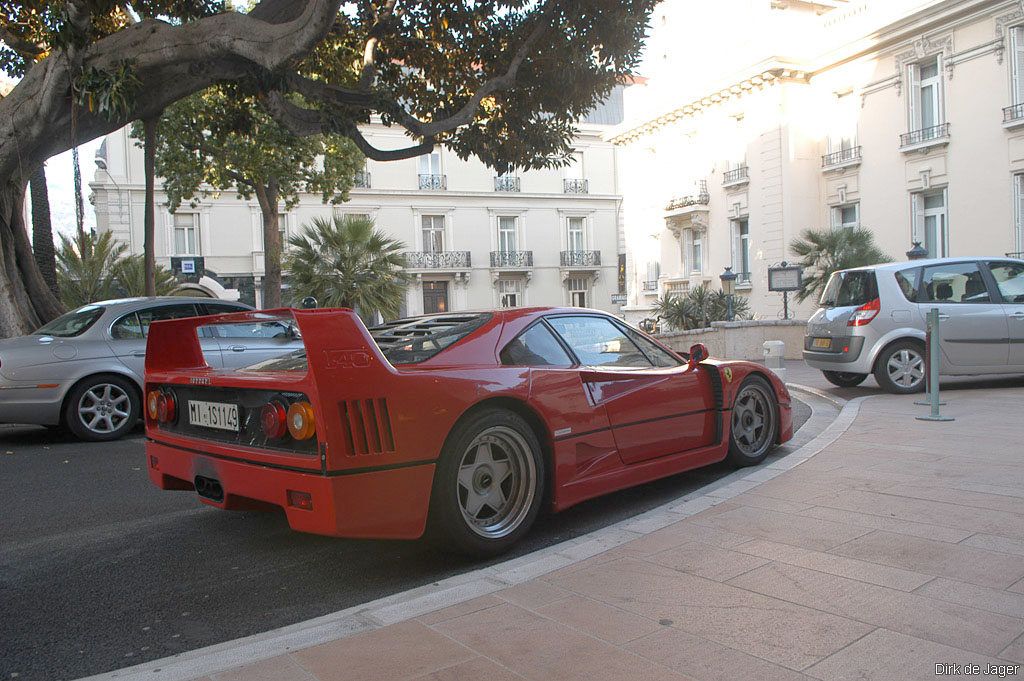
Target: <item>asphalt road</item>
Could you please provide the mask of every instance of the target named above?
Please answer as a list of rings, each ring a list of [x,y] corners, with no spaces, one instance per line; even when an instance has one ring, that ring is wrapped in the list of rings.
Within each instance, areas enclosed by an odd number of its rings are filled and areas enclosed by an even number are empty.
[[[0,679],[55,681],[101,673],[291,624],[422,585],[489,564],[441,553],[424,542],[345,540],[292,532],[281,513],[222,512],[200,504],[191,492],[162,492],[147,480],[141,431],[114,444],[78,443],[67,436],[38,427],[0,427],[0,499],[4,500],[0,528]],[[732,470],[720,464],[587,502],[557,515],[542,517],[529,536],[504,560],[583,534],[653,508],[715,480]],[[810,414],[805,404],[795,403],[796,424],[802,424]]]

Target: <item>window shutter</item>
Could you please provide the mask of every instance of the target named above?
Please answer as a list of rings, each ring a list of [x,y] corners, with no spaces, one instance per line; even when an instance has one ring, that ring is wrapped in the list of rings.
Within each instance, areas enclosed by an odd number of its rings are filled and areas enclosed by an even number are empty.
[[[916,193],[911,195],[912,203],[912,242],[918,242],[924,245],[924,203],[922,194]]]
[[[914,131],[920,129],[921,106],[920,101],[921,94],[920,89],[921,85],[920,78],[920,66],[917,64],[911,64],[907,66],[907,91],[908,113],[908,131]]]
[[[1014,183],[1016,204],[1016,250],[1019,252],[1024,252],[1024,174],[1016,174]]]
[[[688,229],[683,231],[683,257],[684,273],[688,275],[694,268],[692,260],[693,231]]]
[[[1024,27],[1016,27],[1010,32],[1012,60],[1011,58],[1013,100],[1012,104],[1018,104],[1024,102]]]

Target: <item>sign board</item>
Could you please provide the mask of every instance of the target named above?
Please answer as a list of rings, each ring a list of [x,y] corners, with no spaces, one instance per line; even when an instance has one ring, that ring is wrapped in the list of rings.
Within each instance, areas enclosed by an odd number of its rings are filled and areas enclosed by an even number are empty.
[[[191,259],[183,259],[181,262],[181,272],[184,274],[195,274],[195,261]]]
[[[799,266],[787,266],[783,267],[770,267],[768,270],[768,287],[770,291],[778,291],[782,292],[793,291],[799,291],[802,287],[802,268]]]
[[[618,258],[617,279],[618,291],[621,294],[626,292],[626,254],[619,254]]]
[[[611,295],[611,300],[612,304],[625,304],[627,301],[627,294],[623,293],[616,293]]]
[[[205,260],[203,256],[171,256],[171,271],[176,275],[183,275],[190,281],[206,273],[205,268]]]

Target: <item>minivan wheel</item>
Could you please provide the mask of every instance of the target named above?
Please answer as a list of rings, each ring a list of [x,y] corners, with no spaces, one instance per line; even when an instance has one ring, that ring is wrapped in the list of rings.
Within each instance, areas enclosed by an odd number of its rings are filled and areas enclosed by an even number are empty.
[[[907,394],[924,391],[925,385],[925,361],[924,350],[920,344],[909,340],[905,340],[894,343],[885,349],[879,357],[876,363],[874,373],[876,380],[885,391],[896,394]]]
[[[827,381],[839,387],[854,387],[862,383],[866,379],[867,374],[833,371],[823,371],[822,373]]]

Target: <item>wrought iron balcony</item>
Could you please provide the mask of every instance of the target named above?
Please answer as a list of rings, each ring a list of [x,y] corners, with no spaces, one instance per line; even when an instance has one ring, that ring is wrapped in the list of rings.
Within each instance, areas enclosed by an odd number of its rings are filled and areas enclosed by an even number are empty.
[[[700,180],[699,185],[698,193],[689,195],[676,197],[672,198],[666,206],[665,210],[668,211],[699,205],[708,206],[710,202],[710,195],[707,186],[706,180]]]
[[[600,251],[594,250],[580,250],[576,251],[561,251],[560,264],[564,267],[599,267],[601,264]]]
[[[494,190],[497,192],[520,192],[520,178],[513,176],[496,176],[494,179]]]
[[[404,253],[408,268],[441,269],[467,269],[471,267],[471,251],[444,251],[442,252],[408,252]]]
[[[942,140],[949,137],[949,123],[943,123],[938,125],[909,132],[900,135],[901,144],[901,148],[911,147],[933,141]]]
[[[419,174],[419,188],[422,190],[447,190],[447,184],[446,175],[428,174]]]
[[[490,257],[491,267],[498,268],[526,268],[533,267],[533,251],[490,251]]]
[[[642,283],[642,289],[645,291],[657,291],[658,287],[658,280],[649,280]]]
[[[822,156],[822,168],[858,163],[861,161],[861,146],[857,146],[849,148],[843,149]]]
[[[588,184],[588,180],[584,179],[575,179],[563,178],[563,187],[564,193],[571,194],[585,194],[589,192]]]
[[[1003,108],[1004,124],[1020,121],[1024,120],[1024,103],[1019,103]]]
[[[355,175],[353,187],[360,188],[371,188],[371,176],[369,171],[360,171]]]
[[[723,186],[737,185],[749,181],[749,166],[743,166],[725,172],[723,175]]]

